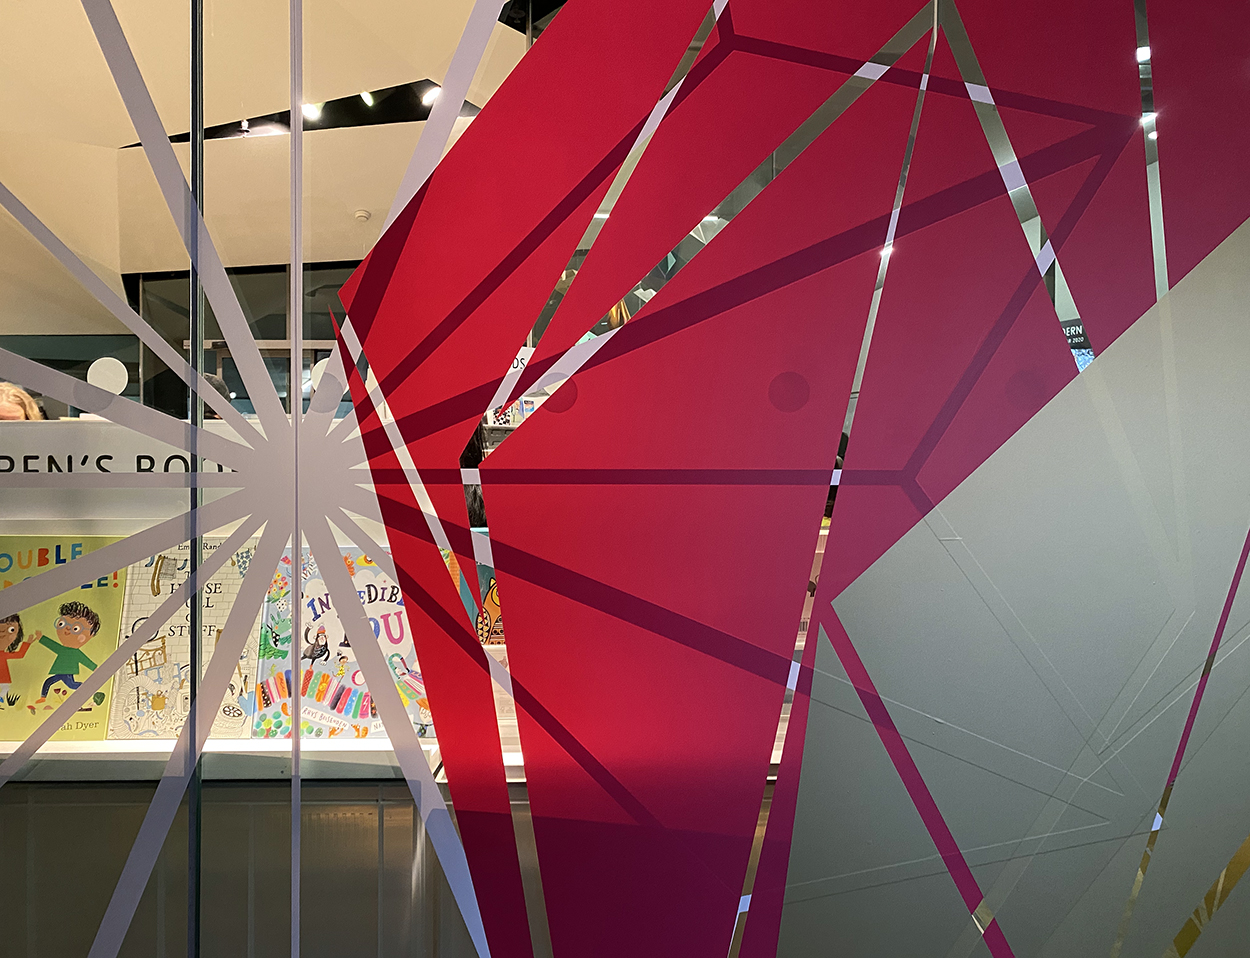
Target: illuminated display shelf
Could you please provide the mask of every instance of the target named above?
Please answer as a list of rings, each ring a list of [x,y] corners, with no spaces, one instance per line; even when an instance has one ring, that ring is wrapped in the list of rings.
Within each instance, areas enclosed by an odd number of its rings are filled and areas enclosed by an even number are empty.
[[[58,482],[54,472],[46,484],[29,472],[26,484],[7,491],[5,512],[0,517],[0,535],[127,535],[185,510],[187,490],[70,486]],[[26,462],[46,475],[48,456],[63,460],[72,453],[78,462],[110,454],[119,471],[133,471],[136,463],[155,462],[157,472],[176,450],[111,422],[85,419],[35,423],[10,423],[0,435],[0,456],[11,456],[18,465],[28,456],[38,457]],[[21,776],[57,780],[145,780],[158,778],[173,749],[173,738],[90,741],[50,741],[41,748]],[[402,777],[387,738],[304,738],[301,745],[308,777]],[[205,748],[205,769],[210,778],[289,776],[290,739],[211,738]],[[524,773],[516,717],[500,716],[500,735],[510,779],[523,779]],[[420,740],[433,768],[438,765],[438,741],[432,736]],[[779,727],[772,763],[779,763],[789,705]],[[386,539],[381,525],[361,520],[378,542]],[[208,429],[226,436],[234,435],[223,422],[211,422]],[[17,743],[0,741],[0,756],[11,755]],[[820,529],[820,552],[828,535],[828,526]],[[500,433],[511,432],[515,426],[488,427]],[[210,497],[223,490],[206,490]]]

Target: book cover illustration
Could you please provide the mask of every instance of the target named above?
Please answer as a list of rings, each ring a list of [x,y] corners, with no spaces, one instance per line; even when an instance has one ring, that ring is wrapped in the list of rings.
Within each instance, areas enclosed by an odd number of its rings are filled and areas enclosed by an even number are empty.
[[[118,647],[126,569],[77,586],[54,598],[32,606],[0,620],[0,741],[20,741],[29,736],[72,691]],[[5,588],[117,541],[115,537],[60,536],[0,536],[0,588]],[[104,740],[112,688],[112,680],[106,682],[76,714],[53,734],[53,740]]]
[[[108,735],[111,740],[147,738],[176,739],[189,713],[191,660],[190,645],[190,605],[189,601],[164,624],[153,638],[141,647],[116,675]],[[190,543],[185,543],[129,567],[122,620],[124,640],[135,632],[170,594],[182,586],[189,576]],[[256,541],[251,540],[235,553],[205,585],[201,592],[201,669],[207,667],[250,564]],[[220,707],[216,710],[210,735],[215,738],[248,738],[255,707],[254,687],[258,629],[254,624]],[[224,541],[223,537],[203,537],[202,554],[207,559]]]
[[[309,738],[361,738],[385,734],[349,640],[337,616],[329,591],[311,557],[304,557],[302,575],[301,635],[294,644],[298,649],[301,678],[301,736]],[[392,678],[420,736],[433,736],[433,725],[399,587],[366,555],[357,550],[345,549],[342,556],[391,671]],[[291,735],[292,665],[292,560],[285,555],[267,595],[261,622],[257,678],[257,710],[253,734],[260,738],[283,738]]]

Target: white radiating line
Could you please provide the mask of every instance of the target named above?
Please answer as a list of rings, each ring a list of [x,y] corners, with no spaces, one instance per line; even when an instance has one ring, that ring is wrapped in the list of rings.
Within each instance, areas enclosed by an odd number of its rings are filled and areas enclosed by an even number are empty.
[[[177,420],[157,410],[77,379],[43,364],[23,357],[0,347],[0,375],[25,384],[41,392],[184,451],[190,450],[196,442],[209,459],[230,467],[244,469],[257,463],[257,451],[186,422]]]
[[[792,661],[786,684],[787,690],[792,691],[796,690],[797,686],[797,682],[801,671],[801,663],[797,661]]]
[[[471,539],[475,561],[480,564],[492,569],[495,567],[491,542],[489,535],[471,529]]]
[[[995,104],[990,90],[987,85],[964,82],[965,87],[971,100],[991,105]]]
[[[532,388],[532,391],[561,383],[578,371],[624,327],[619,326],[585,342],[580,342],[567,349],[546,372],[541,375]]]
[[[0,617],[16,613],[74,589],[83,583],[112,573],[186,541],[191,518],[190,513],[182,513],[61,565],[0,590]],[[199,507],[199,525],[205,529],[215,529],[254,513],[243,491],[238,491]]]
[[[345,483],[331,496],[331,487],[325,487],[325,495],[318,498],[322,505],[321,511],[322,515],[332,515],[337,506],[384,524],[376,494],[373,489],[357,485],[350,485]],[[367,470],[352,470],[352,472],[367,472]]]
[[[424,517],[431,534],[441,550],[453,551],[435,507],[421,478],[407,446],[399,432],[398,427],[393,420],[383,421],[383,427],[403,470],[409,486]]]
[[[331,353],[318,385],[315,387],[308,411],[304,418],[304,424],[318,437],[325,437],[334,426],[333,417],[347,388],[347,378],[343,363],[342,350],[334,349]]]
[[[440,160],[457,118],[467,97],[469,88],[485,53],[503,5],[499,0],[476,0],[452,59],[439,95],[421,133],[415,150],[383,226],[383,234],[427,180]]]
[[[197,251],[202,285],[267,436],[271,443],[290,427],[237,298],[196,204],[115,12],[109,0],[82,0],[83,6],[156,179],[188,252]]]
[[[351,440],[359,427],[359,423],[354,405],[345,417],[333,426],[329,432],[329,438],[332,443],[339,444],[345,443]],[[356,461],[364,462],[364,458]],[[382,413],[379,408],[379,418]],[[363,450],[363,442],[360,449]]]
[[[214,388],[184,360],[181,355],[107,284],[58,238],[10,191],[0,182],[0,205],[7,209],[39,243],[61,263],[87,291],[188,385],[194,384],[206,403],[234,428],[242,440],[254,445],[264,437]]]
[[[399,577],[392,555],[374,540],[342,509],[338,509],[332,521],[350,537],[356,545],[369,554],[394,582],[399,583]],[[510,698],[514,698],[512,680],[508,668],[489,654],[486,657],[491,678],[499,685]]]
[[[315,516],[306,531],[311,550],[321,570],[385,729],[472,940],[481,958],[489,958],[489,949],[478,903],[464,850],[409,715],[400,697],[391,672],[383,656],[325,517]]]
[[[335,510],[334,514],[329,516],[330,521],[347,535],[349,539],[375,562],[394,583],[399,584],[400,580],[392,554],[368,534],[350,514],[341,508]]]
[[[168,620],[183,607],[193,592],[198,590],[226,561],[234,556],[261,523],[260,518],[245,523],[229,537],[186,580],[164,599],[154,612],[70,694],[0,765],[0,787],[8,782],[50,738],[101,687],[148,641],[152,639]]]
[[[533,346],[522,346],[519,350],[515,359],[499,385],[487,406],[487,411],[507,404],[510,395],[514,386],[526,369],[526,364],[534,352]]]
[[[290,531],[271,521],[260,539],[253,562],[252,574],[245,577],[207,667],[194,707],[196,721],[186,720],[132,848],[90,949],[87,958],[116,958],[119,952],[210,731],[213,720],[248,639],[272,578],[265,570],[276,569]],[[190,741],[192,725],[196,729],[194,742]]]
[[[377,412],[390,448],[399,461],[409,488],[415,499],[437,546],[450,554],[454,552],[432,501],[426,489],[396,422],[392,418],[381,416],[379,403],[383,402],[380,384],[367,395]],[[353,363],[357,362],[363,353],[363,347],[356,335],[349,316],[345,315],[340,331],[344,344]],[[492,674],[501,669],[504,677],[496,680],[511,693],[511,679],[501,665],[492,669]],[[498,665],[490,655],[486,657],[494,665]]]
[[[385,417],[379,414],[378,418],[393,451],[397,457],[411,491],[438,547],[449,552],[453,551],[436,509],[420,476],[407,445],[399,431],[397,423],[390,417]],[[352,360],[357,361],[364,350],[347,315],[340,328]],[[380,396],[380,384],[370,395],[370,400],[374,402],[374,408],[380,412],[380,406],[372,399],[375,393]]]
[[[880,78],[890,69],[889,65],[878,63],[870,60],[862,65],[853,75],[858,78],[874,81]]]

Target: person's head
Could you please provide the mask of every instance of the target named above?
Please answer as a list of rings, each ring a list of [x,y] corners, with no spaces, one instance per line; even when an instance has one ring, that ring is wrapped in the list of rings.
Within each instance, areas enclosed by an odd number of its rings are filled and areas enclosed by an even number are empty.
[[[205,374],[203,379],[211,386],[222,396],[228,400],[230,399],[230,392],[224,380],[220,376],[213,374]],[[206,404],[204,411],[205,418],[220,418],[220,416]]]
[[[0,620],[0,646],[4,647],[7,652],[16,652],[24,637],[23,627],[19,615],[14,614]]]
[[[460,456],[460,469],[471,469],[478,468],[485,456],[486,451],[487,435],[484,420],[479,422]]]
[[[5,382],[0,382],[0,421],[41,420],[45,418],[35,400],[23,389],[13,384]]]
[[[98,614],[83,603],[75,601],[61,604],[60,613],[55,623],[58,640],[61,644],[70,647],[81,648],[98,632],[101,624]]]

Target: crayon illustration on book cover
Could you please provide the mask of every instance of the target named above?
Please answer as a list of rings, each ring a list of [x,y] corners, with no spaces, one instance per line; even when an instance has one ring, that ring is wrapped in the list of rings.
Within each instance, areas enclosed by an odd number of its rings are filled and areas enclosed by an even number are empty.
[[[292,559],[285,555],[266,598],[261,624],[256,691],[257,709],[253,735],[262,738],[290,737],[292,725],[292,646],[298,650],[301,679],[301,736],[309,738],[360,738],[385,734],[350,642],[337,616],[330,593],[313,559],[304,557],[300,636],[292,638]],[[380,643],[397,689],[420,736],[433,735],[433,725],[400,590],[368,556],[356,550],[345,550],[342,557],[368,617],[375,639]]]
[[[124,569],[77,586],[57,596],[0,619],[0,740],[21,741],[33,732],[117,649],[126,576]],[[0,589],[4,589],[117,541],[114,537],[55,536],[0,536]],[[76,714],[53,734],[53,740],[104,740],[113,681],[109,678],[81,705]]]
[[[190,703],[190,606],[187,602],[161,626],[154,637],[139,647],[116,675],[108,735],[109,739],[177,738],[188,714]],[[129,567],[123,614],[123,640],[138,630],[166,599],[188,580],[190,561],[190,543],[184,543]],[[201,589],[201,666],[207,668],[250,563],[255,546],[254,539],[229,558]],[[217,738],[249,738],[254,706],[254,678],[257,649],[256,623],[252,623],[250,634],[213,721],[211,736]],[[223,543],[222,537],[203,537],[202,552],[205,559]]]

